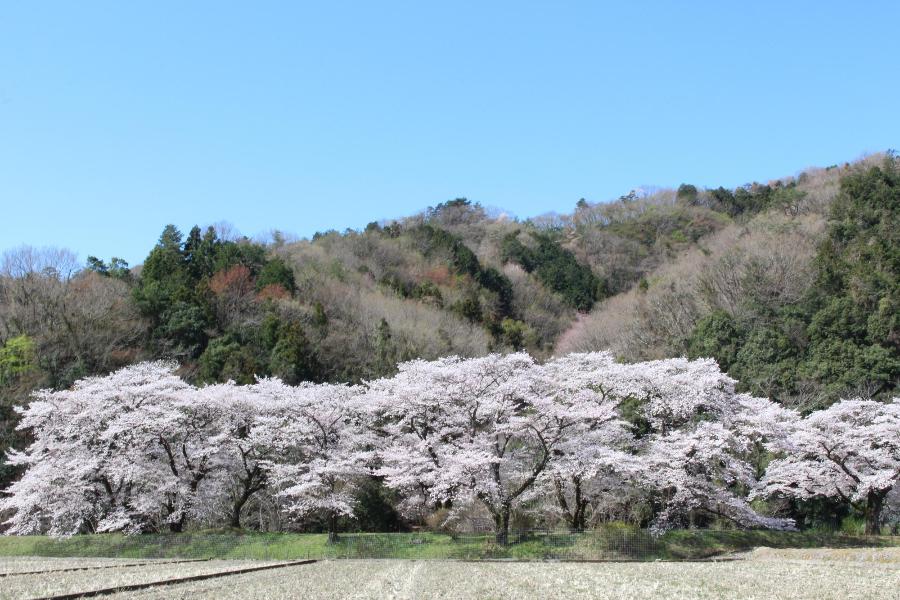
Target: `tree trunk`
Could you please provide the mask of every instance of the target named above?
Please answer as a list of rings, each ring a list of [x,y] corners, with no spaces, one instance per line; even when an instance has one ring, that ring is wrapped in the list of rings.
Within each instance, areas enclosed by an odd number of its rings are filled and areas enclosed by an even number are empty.
[[[582,497],[581,478],[579,477],[574,478],[575,485],[574,512],[572,522],[572,529],[576,531],[582,531],[585,526],[585,515],[587,503]]]
[[[245,500],[240,499],[235,502],[232,510],[231,519],[231,527],[237,529],[241,529],[240,518],[241,513]]]
[[[880,492],[870,491],[868,495],[865,510],[865,535],[880,535],[880,517],[882,509],[885,492]]]
[[[585,529],[587,501],[582,498],[581,478],[577,476],[573,476],[572,481],[574,492],[574,498],[570,509],[570,505],[566,498],[565,489],[560,479],[556,478],[554,482],[556,490],[557,500],[570,531],[580,531]]]
[[[168,527],[170,532],[175,533],[179,533],[183,531],[186,515],[183,510],[177,521],[168,521]],[[174,496],[170,494],[166,502],[167,520],[171,517],[175,511]]]
[[[170,532],[175,533],[179,533],[183,532],[186,519],[186,513],[182,512],[178,520],[169,523]]]
[[[495,517],[496,531],[495,541],[499,545],[504,546],[508,545],[509,535],[509,525],[511,509],[509,506],[502,506]]]
[[[231,518],[231,527],[240,529],[240,516],[243,508],[251,496],[258,491],[259,488],[253,486],[253,480],[251,475],[251,478],[244,482],[243,490],[240,496],[234,499],[234,501]]]
[[[572,529],[576,531],[583,531],[586,527],[586,517],[587,501],[579,501],[577,505],[574,517],[572,521]]]
[[[331,544],[338,542],[337,527],[337,522],[338,518],[336,513],[332,513],[329,517],[328,522],[328,543]]]

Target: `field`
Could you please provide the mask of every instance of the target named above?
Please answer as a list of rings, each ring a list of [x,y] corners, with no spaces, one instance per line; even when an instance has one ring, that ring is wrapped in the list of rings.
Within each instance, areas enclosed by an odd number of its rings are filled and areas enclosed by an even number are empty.
[[[0,579],[0,598],[20,598],[45,597],[63,594],[71,594],[100,589],[150,583],[164,580],[205,575],[243,568],[265,566],[270,563],[239,561],[109,561],[105,563],[72,567],[67,559],[47,559],[11,560],[7,569],[7,558],[0,562],[0,572],[8,573]]]
[[[446,598],[562,598],[629,599],[652,598],[710,599],[719,598],[863,599],[896,598],[900,585],[900,548],[872,548],[868,549],[761,549],[725,560],[710,562],[638,562],[604,563],[427,561],[423,560],[330,560],[162,586],[111,594],[108,598],[217,598],[242,600],[288,598]],[[59,594],[83,593],[107,587],[154,582],[181,577],[219,573],[263,565],[260,561],[206,561],[176,564],[157,561],[129,567],[118,561],[73,562],[69,559],[0,558],[0,573],[21,573],[23,569],[46,571],[41,574],[11,574],[0,577],[0,598],[33,598]],[[58,572],[74,565],[91,569]]]
[[[896,598],[900,583],[900,544],[895,536],[868,537],[804,532],[677,530],[658,538],[628,527],[612,527],[584,534],[537,532],[516,536],[508,546],[498,546],[489,534],[454,536],[430,533],[343,534],[337,544],[328,544],[325,534],[266,534],[229,531],[200,531],[174,535],[85,535],[59,540],[41,536],[0,536],[0,599],[64,597],[113,588],[112,598],[328,598],[652,598],[868,598]],[[165,583],[186,578],[192,581]]]

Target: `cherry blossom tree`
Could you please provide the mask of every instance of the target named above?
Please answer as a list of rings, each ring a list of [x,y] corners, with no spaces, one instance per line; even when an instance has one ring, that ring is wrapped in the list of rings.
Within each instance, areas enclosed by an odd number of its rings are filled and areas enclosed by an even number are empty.
[[[121,425],[121,429],[130,428],[137,436],[130,448],[135,463],[144,467],[144,476],[157,481],[156,493],[161,495],[166,524],[172,532],[181,532],[190,518],[204,519],[212,517],[221,497],[224,482],[222,466],[225,436],[219,428],[222,405],[216,398],[196,393],[195,389],[189,387],[176,394],[169,402],[161,401],[146,404],[141,412],[133,414]]]
[[[696,426],[649,437],[648,447],[640,457],[642,466],[638,480],[639,485],[654,492],[662,507],[653,524],[653,529],[661,531],[684,523],[684,519],[695,513],[706,513],[727,519],[743,527],[758,527],[776,529],[790,529],[793,525],[792,521],[763,516],[752,509],[744,496],[756,482],[752,466],[745,458],[747,447],[744,439],[720,423],[700,422]]]
[[[511,514],[515,507],[534,496],[534,488],[555,457],[562,452],[569,431],[574,431],[578,424],[592,419],[597,427],[615,420],[614,405],[604,404],[600,396],[589,390],[560,392],[556,385],[566,369],[542,371],[526,353],[463,360],[455,356],[434,361],[413,361],[400,365],[398,376],[369,383],[375,409],[388,439],[380,454],[382,465],[378,473],[385,477],[386,484],[414,498],[434,504],[452,502],[457,506],[479,501],[494,519],[498,544],[507,542]],[[570,476],[562,469],[555,475],[559,479]]]
[[[480,500],[494,519],[500,542],[505,540],[512,508],[544,496],[554,496],[560,514],[572,528],[584,527],[588,507],[605,493],[616,493],[610,483],[635,486],[649,493],[661,508],[653,525],[662,530],[699,511],[725,517],[745,526],[790,527],[792,523],[757,515],[744,497],[759,475],[748,460],[756,446],[768,447],[782,440],[794,415],[767,400],[734,393],[734,381],[720,371],[715,361],[676,359],[626,365],[618,363],[607,353],[588,353],[556,358],[539,367],[526,355],[493,356],[467,360],[452,357],[435,361],[414,361],[401,365],[397,376],[368,384],[385,440],[378,472],[413,505]],[[630,426],[619,415],[629,412]]]
[[[135,426],[147,423],[145,409],[151,405],[168,402],[190,387],[173,374],[175,365],[167,363],[141,363],[118,371],[106,377],[92,377],[78,381],[71,390],[56,391],[42,390],[35,393],[29,407],[20,410],[22,418],[18,428],[31,431],[34,441],[25,451],[11,453],[10,462],[28,467],[25,474],[7,490],[8,497],[0,500],[0,508],[16,511],[8,522],[12,533],[35,533],[47,531],[54,535],[69,535],[82,531],[141,531],[148,525],[160,505],[147,501],[152,496],[159,500],[160,486],[159,471],[151,473],[144,460],[135,456],[133,450],[136,443],[145,443],[145,431]]]
[[[785,448],[786,455],[770,463],[756,496],[778,496],[806,499],[821,497],[837,497],[847,502],[865,515],[865,534],[880,534],[881,515],[885,500],[900,481],[900,398],[895,398],[890,403],[857,399],[841,401],[824,410],[811,413],[798,424],[796,431]]]
[[[621,389],[627,390],[638,403],[637,420],[644,423],[645,431],[632,464],[635,485],[647,490],[661,507],[653,524],[654,529],[661,530],[677,525],[699,511],[729,519],[742,526],[782,529],[794,527],[791,521],[766,517],[757,513],[750,507],[746,494],[755,486],[758,474],[749,460],[757,446],[774,447],[783,442],[796,415],[767,400],[734,392],[735,381],[721,371],[712,359],[689,360],[680,358],[627,365],[619,376]]]
[[[195,395],[197,402],[208,405],[212,409],[215,419],[216,443],[220,445],[217,455],[216,472],[221,474],[228,499],[229,525],[235,528],[241,528],[241,514],[250,499],[267,488],[272,462],[278,458],[272,435],[272,421],[277,418],[277,405],[271,402],[269,395],[259,393],[257,386],[238,386],[230,381],[224,384],[206,386],[196,391]]]
[[[378,447],[379,466],[376,473],[383,477],[388,485],[401,493],[402,499],[399,508],[408,516],[422,516],[423,512],[451,502],[456,488],[441,476],[447,460],[444,453],[447,440],[463,435],[463,430],[451,421],[450,411],[452,407],[445,402],[448,393],[477,396],[487,391],[493,381],[481,381],[483,389],[459,390],[465,383],[459,371],[460,358],[450,357],[434,361],[416,360],[400,364],[396,376],[367,383],[367,406],[371,415],[370,420],[380,437]]]
[[[9,532],[69,535],[80,532],[183,530],[191,523],[240,525],[245,506],[259,493],[278,499],[281,510],[295,518],[319,517],[327,523],[330,539],[336,539],[339,518],[354,516],[360,482],[375,474],[402,496],[401,510],[413,515],[448,507],[453,515],[471,506],[482,506],[493,519],[498,543],[506,543],[513,512],[537,509],[577,530],[587,526],[594,509],[624,495],[643,495],[656,509],[655,528],[674,527],[703,512],[727,518],[744,526],[791,527],[788,521],[763,517],[752,510],[745,496],[763,475],[761,455],[781,452],[765,479],[765,490],[787,494],[791,478],[803,482],[803,494],[838,495],[857,503],[865,501],[876,525],[881,504],[897,479],[897,404],[849,404],[803,419],[768,400],[734,392],[734,383],[713,361],[677,359],[621,365],[608,353],[571,354],[538,364],[525,353],[466,359],[455,357],[403,363],[397,375],[356,386],[306,383],[294,387],[271,377],[243,387],[230,383],[195,388],[176,376],[174,363],[140,363],[105,376],[82,379],[70,390],[36,392],[19,425],[32,433],[33,444],[8,458],[26,471],[0,501],[0,510],[10,510]],[[803,469],[808,478],[797,478],[791,469]]]
[[[389,486],[432,503],[481,501],[495,520],[499,537],[508,530],[509,518],[513,503],[534,481],[549,459],[546,452],[532,453],[533,445],[517,438],[523,435],[528,426],[519,419],[529,396],[527,375],[534,362],[526,354],[496,355],[468,360],[452,357],[431,361],[417,360],[402,364],[396,377],[373,382],[369,385],[388,434],[387,444],[380,452],[382,466],[378,472]],[[523,470],[528,462],[531,469]]]
[[[12,511],[12,515],[6,523],[10,534],[28,535],[49,532],[55,536],[67,536],[82,532],[97,531],[104,516],[114,508],[117,498],[116,490],[106,477],[102,467],[103,461],[80,442],[68,438],[65,431],[69,423],[75,425],[66,413],[48,402],[41,406],[33,406],[23,418],[41,429],[41,436],[24,452],[10,451],[8,460],[10,464],[26,467],[25,474],[5,491],[8,497],[0,499],[0,512]],[[57,435],[57,440],[50,442]]]
[[[352,517],[356,503],[355,494],[362,479],[370,473],[375,439],[360,403],[360,388],[331,384],[290,386],[275,378],[261,380],[254,386],[255,393],[266,398],[266,402],[273,405],[274,415],[267,417],[263,426],[277,453],[270,466],[271,476],[280,496],[287,501],[286,512],[300,518],[310,515],[318,515],[326,518],[330,542],[336,540],[339,516]]]
[[[562,436],[554,450],[552,459],[541,476],[537,493],[549,495],[555,499],[559,512],[571,530],[581,530],[586,527],[590,510],[610,494],[621,494],[622,475],[631,471],[631,458],[628,451],[633,442],[628,423],[620,417],[619,405],[623,398],[614,375],[621,368],[609,353],[569,354],[553,359],[538,369],[536,377],[540,384],[540,393],[551,401],[546,408],[563,427]]]

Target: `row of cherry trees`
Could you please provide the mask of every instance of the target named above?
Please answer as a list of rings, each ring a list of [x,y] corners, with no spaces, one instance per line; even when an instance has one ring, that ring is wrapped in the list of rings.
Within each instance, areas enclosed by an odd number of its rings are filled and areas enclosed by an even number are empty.
[[[513,514],[530,511],[580,530],[602,516],[599,508],[611,499],[634,498],[654,508],[653,527],[660,529],[681,525],[697,514],[715,515],[746,527],[791,528],[793,521],[762,515],[750,508],[751,499],[773,496],[798,498],[841,497],[865,511],[868,531],[877,532],[881,511],[900,475],[900,398],[888,403],[849,399],[805,418],[770,401],[734,392],[734,383],[713,361],[676,359],[620,365],[607,353],[570,354],[539,365],[526,353],[404,362],[395,376],[354,386],[329,384],[289,386],[276,379],[262,379],[252,385],[221,384],[195,388],[176,376],[174,363],[140,363],[105,376],[82,379],[71,390],[36,392],[18,427],[32,432],[33,444],[8,458],[27,470],[0,501],[9,533],[69,535],[81,532],[182,530],[190,523],[227,523],[238,528],[250,500],[262,493],[278,500],[279,511],[288,519],[323,518],[335,536],[339,517],[353,517],[362,483],[377,476],[399,497],[398,510],[418,520],[440,508],[448,521],[472,507],[483,507],[495,523],[498,541],[505,542]]]

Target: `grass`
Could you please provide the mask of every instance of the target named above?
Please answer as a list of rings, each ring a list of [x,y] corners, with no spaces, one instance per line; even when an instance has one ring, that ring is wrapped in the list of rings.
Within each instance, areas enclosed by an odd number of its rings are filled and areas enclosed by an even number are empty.
[[[869,561],[769,560],[676,563],[672,562],[609,563],[599,564],[547,562],[524,563],[391,560],[357,560],[323,561],[308,565],[151,589],[114,597],[148,600],[182,598],[223,600],[316,598],[336,600],[370,598],[416,599],[489,598],[497,600],[531,598],[570,600],[582,599],[599,600],[674,598],[685,600],[751,598],[788,598],[800,600],[867,600],[896,597],[900,576],[896,562],[883,564]]]
[[[867,536],[828,532],[792,532],[761,530],[681,530],[668,532],[663,538],[666,550],[666,558],[681,559],[704,558],[731,553],[748,551],[758,547],[783,548],[842,548],[887,547],[900,546],[900,536]]]
[[[659,538],[651,537],[647,532],[623,526],[612,525],[596,531],[579,534],[539,532],[512,537],[510,545],[498,546],[490,534],[452,536],[438,533],[365,533],[343,534],[337,543],[329,544],[325,534],[263,533],[231,531],[200,531],[177,534],[162,534],[127,536],[119,534],[85,535],[56,540],[45,536],[0,536],[0,556],[101,557],[137,558],[198,558],[283,560],[310,558],[472,559],[652,560],[663,559],[681,560],[700,559],[749,550],[762,546],[774,548],[836,548],[900,546],[900,538],[893,536],[872,537],[806,532],[685,530],[669,532]]]

